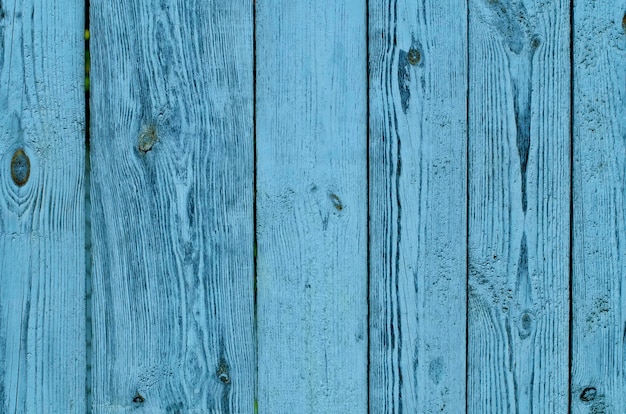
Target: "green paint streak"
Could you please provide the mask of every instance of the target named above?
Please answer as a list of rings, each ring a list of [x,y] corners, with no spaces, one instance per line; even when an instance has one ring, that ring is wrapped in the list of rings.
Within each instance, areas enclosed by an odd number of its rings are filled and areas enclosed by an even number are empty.
[[[89,30],[85,30],[84,36],[85,42],[85,85],[84,83],[85,92],[89,92],[90,88],[90,77],[89,79],[90,71],[90,62],[89,41],[90,35]]]

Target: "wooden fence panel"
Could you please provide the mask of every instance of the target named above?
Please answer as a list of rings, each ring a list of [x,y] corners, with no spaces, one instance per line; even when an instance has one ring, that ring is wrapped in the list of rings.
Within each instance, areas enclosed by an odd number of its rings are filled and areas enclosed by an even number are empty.
[[[465,411],[466,277],[466,178],[467,8],[464,1],[454,0],[431,2],[382,0],[369,2],[370,132],[370,413],[427,412],[461,413]]]
[[[303,0],[94,1],[91,5],[91,146],[85,147],[85,104],[83,99],[84,3],[78,0],[42,3],[28,0],[0,4],[0,157],[0,412],[119,413],[133,412],[246,413],[276,414],[441,412],[460,413],[615,413],[625,407],[626,265],[626,0],[571,1],[507,0],[341,0],[324,4]],[[85,177],[85,151],[90,151],[90,175]]]
[[[367,162],[366,1],[344,0],[322,4],[305,0],[257,0],[256,5],[256,85],[258,269],[257,274],[259,377],[259,413],[265,414],[366,412],[367,408]]]
[[[469,17],[470,62],[469,67],[469,232],[468,413],[563,413],[568,411],[569,335],[570,101],[570,1],[503,1],[471,1]]]
[[[143,412],[244,413],[253,411],[255,382],[253,234],[253,11],[251,1],[196,0],[180,2],[155,2],[147,0],[102,1],[91,2],[91,87],[92,101],[91,180],[93,257],[93,333],[92,408],[99,413]]]
[[[84,21],[83,2],[79,0],[44,2],[26,1],[0,3],[0,75],[2,82],[0,93],[0,153],[2,158],[0,174],[1,189],[0,220],[0,413],[85,413],[85,380],[84,291],[85,270],[84,181],[85,115],[83,81],[84,77]]]
[[[574,135],[573,236],[573,277],[572,284],[573,306],[572,346],[572,413],[611,413],[624,412],[626,405],[626,381],[624,375],[626,367],[626,282],[626,159],[626,1],[600,0],[593,2],[575,1],[574,6],[574,102],[573,131]]]

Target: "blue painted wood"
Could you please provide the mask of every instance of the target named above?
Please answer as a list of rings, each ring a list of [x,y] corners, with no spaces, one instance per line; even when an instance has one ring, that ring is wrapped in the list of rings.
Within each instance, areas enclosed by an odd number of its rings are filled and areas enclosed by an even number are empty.
[[[461,413],[465,411],[466,275],[466,175],[467,12],[465,1],[451,0],[432,2],[387,0],[369,2],[369,92],[370,261],[370,413]]]
[[[301,0],[151,2],[147,0],[92,3],[92,175],[84,176],[83,1],[65,0],[46,5],[28,0],[0,5],[0,162],[0,413],[208,412],[213,413],[398,413],[410,412],[489,413],[621,413],[625,405],[626,259],[626,0],[585,2],[569,0],[440,0],[344,0],[323,4]],[[257,307],[254,303],[254,231],[257,237]],[[256,104],[256,177],[254,166],[253,105]],[[256,178],[257,228],[252,215]],[[85,182],[93,205],[84,205]],[[86,310],[85,287],[94,289]]]
[[[98,413],[248,413],[253,411],[256,376],[254,331],[253,206],[253,45],[252,3],[248,1],[214,1],[154,2],[149,0],[109,1],[91,1],[91,169],[93,281],[92,411]]]
[[[85,413],[85,316],[84,293],[85,270],[84,255],[84,139],[85,117],[83,87],[83,61],[84,4],[82,0],[0,2],[0,212],[0,413]]]
[[[574,109],[573,124],[574,151],[573,192],[573,270],[572,293],[573,297],[572,354],[572,412],[577,414],[624,412],[626,405],[626,335],[626,133],[626,1],[600,0],[593,2],[574,1]]]
[[[258,263],[257,269],[259,414],[290,413],[365,413],[367,408],[367,116],[366,2],[362,0],[340,0],[323,4],[306,0],[258,0],[256,4],[256,103]]]
[[[568,411],[569,352],[570,138],[570,36],[569,1],[534,1],[479,0],[470,2],[469,19],[469,219],[468,406],[468,413],[564,413]]]

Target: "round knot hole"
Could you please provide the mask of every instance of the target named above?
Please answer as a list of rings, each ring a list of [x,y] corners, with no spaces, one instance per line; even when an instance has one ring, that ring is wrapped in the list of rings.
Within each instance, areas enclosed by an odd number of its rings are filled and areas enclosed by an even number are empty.
[[[157,135],[156,128],[154,125],[150,125],[141,132],[138,139],[138,150],[144,154],[151,150],[155,144],[159,139]]]
[[[533,328],[534,320],[535,318],[531,311],[527,310],[523,311],[518,320],[518,325],[519,335],[521,339],[526,339],[531,335]]]
[[[329,197],[334,207],[337,211],[341,211],[344,209],[344,205],[342,204],[341,199],[335,194],[330,192]]]
[[[590,402],[594,400],[596,398],[597,392],[596,388],[592,387],[586,387],[582,392],[580,396],[580,400],[584,402]]]
[[[224,384],[228,384],[231,382],[231,378],[229,374],[229,367],[226,361],[222,358],[219,363],[219,365],[216,373],[219,380]]]
[[[226,384],[230,383],[230,378],[227,373],[224,372],[219,375],[219,378],[222,383]]]
[[[136,403],[141,403],[145,402],[145,399],[138,391],[133,399],[133,402]]]
[[[532,49],[536,49],[541,45],[541,41],[540,38],[535,36],[536,37],[533,37],[531,41],[531,45]]]
[[[419,50],[412,48],[408,51],[407,58],[408,62],[412,65],[416,65],[420,63],[421,57]]]
[[[11,160],[11,175],[14,182],[17,186],[23,186],[28,181],[30,173],[30,161],[24,150],[21,148],[16,150]]]

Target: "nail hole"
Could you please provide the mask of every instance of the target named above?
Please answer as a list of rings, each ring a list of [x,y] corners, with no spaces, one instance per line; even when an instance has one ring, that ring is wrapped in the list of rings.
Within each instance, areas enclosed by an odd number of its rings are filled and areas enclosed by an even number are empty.
[[[133,399],[133,402],[136,403],[141,403],[145,402],[145,399],[138,391]]]

